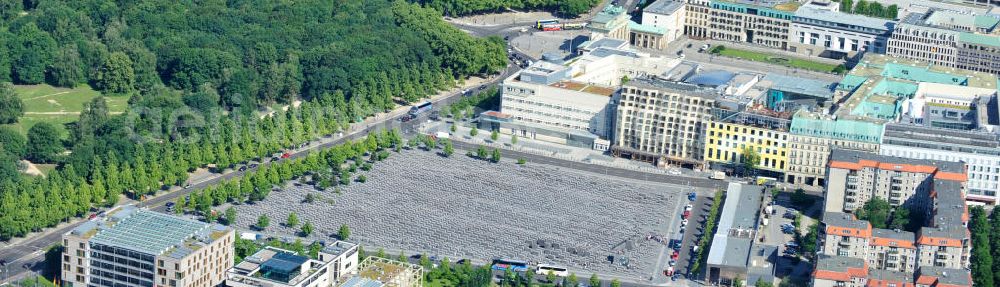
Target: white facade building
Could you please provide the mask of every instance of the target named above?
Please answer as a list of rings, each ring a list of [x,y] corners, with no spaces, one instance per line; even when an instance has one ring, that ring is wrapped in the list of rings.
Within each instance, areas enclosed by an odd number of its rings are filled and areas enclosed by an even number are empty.
[[[295,254],[294,252],[273,247],[267,247],[246,258],[240,263],[227,271],[225,286],[234,287],[316,287],[337,286],[347,280],[349,275],[356,274],[358,269],[358,245],[351,243],[338,241],[331,245],[324,247],[319,253],[318,259],[313,259]]]
[[[865,52],[885,53],[889,36],[895,24],[893,21],[820,9],[810,6],[798,8],[794,15],[789,42],[789,50],[807,55],[831,58],[842,58]]]
[[[960,161],[966,163],[968,176],[966,191],[966,201],[970,204],[981,204],[994,205],[998,203],[997,192],[1000,188],[1000,143],[996,134],[919,126],[906,124],[887,124],[880,148],[879,153],[884,155],[916,159],[923,159],[945,161]]]
[[[685,3],[681,1],[667,0],[658,0],[645,8],[644,7],[641,20],[643,25],[664,29],[665,33],[663,39],[666,43],[673,42],[683,35],[684,29],[686,12],[684,7]]]
[[[614,100],[623,77],[636,78],[652,74],[659,74],[676,66],[681,61],[675,58],[653,57],[647,54],[634,52],[626,49],[597,48],[577,58],[568,66],[541,61],[520,72],[509,77],[503,81],[500,114],[490,114],[503,117],[504,122],[492,127],[506,133],[513,133],[519,136],[566,144],[575,139],[591,137],[590,142],[604,142],[613,135],[612,121]]]

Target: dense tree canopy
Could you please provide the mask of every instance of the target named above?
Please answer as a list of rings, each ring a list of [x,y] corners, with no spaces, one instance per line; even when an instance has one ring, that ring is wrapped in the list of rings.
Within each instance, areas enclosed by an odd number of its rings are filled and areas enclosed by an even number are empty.
[[[57,159],[64,150],[63,145],[59,137],[59,132],[52,124],[45,122],[40,122],[30,128],[27,135],[27,145],[26,152],[27,158],[36,163],[55,163]]]
[[[573,16],[585,13],[595,5],[601,2],[600,0],[417,0],[415,1],[444,12],[445,14],[457,16],[476,13],[504,11],[508,9],[547,10]]]
[[[19,117],[21,117],[24,113],[23,103],[14,90],[14,87],[8,82],[0,82],[0,124],[8,124],[17,122]]]
[[[267,156],[306,141],[341,131],[348,123],[394,106],[394,100],[414,101],[455,85],[457,80],[473,75],[494,73],[507,65],[504,43],[499,38],[476,39],[442,22],[440,12],[401,0],[341,1],[314,0],[296,1],[249,0],[224,1],[134,1],[84,0],[23,3],[24,13],[0,12],[0,43],[12,49],[0,49],[0,80],[8,78],[18,84],[48,83],[68,86],[83,81],[105,92],[130,97],[125,114],[109,114],[106,102],[99,98],[86,104],[78,121],[68,125],[68,138],[63,138],[51,124],[37,124],[28,132],[26,158],[60,165],[44,177],[0,177],[0,240],[16,237],[84,214],[93,207],[114,206],[122,195],[137,198],[186,183],[189,172],[201,167],[219,172],[249,160]],[[277,180],[290,178],[290,164],[233,180],[214,190],[231,192],[220,200],[245,199],[251,201],[263,199]],[[221,198],[193,198],[187,204],[205,212]],[[302,103],[287,110],[270,110],[271,105],[289,103],[302,99]]]

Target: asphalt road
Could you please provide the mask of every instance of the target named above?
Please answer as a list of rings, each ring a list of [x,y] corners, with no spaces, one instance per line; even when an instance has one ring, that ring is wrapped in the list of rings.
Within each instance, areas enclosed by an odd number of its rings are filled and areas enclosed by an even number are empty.
[[[43,235],[20,242],[0,249],[0,262],[5,263],[0,268],[0,284],[7,282],[11,278],[19,278],[27,273],[40,272],[45,267],[41,263],[44,259],[44,250],[48,247],[58,243],[63,235],[85,221],[76,218],[77,222],[54,230],[47,230]],[[308,155],[312,151],[331,147],[339,144],[348,139],[356,139],[365,137],[369,131],[378,130],[382,128],[400,128],[404,131],[410,131],[417,122],[426,118],[426,113],[416,120],[405,123],[400,123],[399,118],[406,114],[406,110],[397,110],[388,115],[376,115],[375,121],[348,133],[341,137],[325,137],[313,141],[308,146],[290,151],[290,158],[293,159]],[[245,171],[234,171],[227,173],[215,175],[182,189],[165,193],[137,204],[160,212],[165,210],[164,204],[175,200],[180,197],[232,178],[238,177],[257,168],[249,168]],[[518,71],[519,67],[511,65],[500,74],[495,76],[481,85],[484,89],[476,87],[471,87],[473,94],[483,91],[486,86],[495,85],[507,77]],[[462,97],[463,92],[459,91],[434,101],[436,108],[455,102]],[[265,159],[264,165],[270,164],[269,160]]]
[[[714,180],[706,178],[696,178],[676,175],[649,173],[626,169],[597,165],[574,161],[541,156],[534,154],[510,150],[502,150],[502,158],[513,158],[511,159],[523,158],[527,160],[528,164],[535,163],[539,163],[564,168],[624,178],[656,182],[689,186],[693,187],[714,189],[725,188],[728,183],[724,181]],[[454,148],[468,151],[477,149],[478,145],[453,140]]]

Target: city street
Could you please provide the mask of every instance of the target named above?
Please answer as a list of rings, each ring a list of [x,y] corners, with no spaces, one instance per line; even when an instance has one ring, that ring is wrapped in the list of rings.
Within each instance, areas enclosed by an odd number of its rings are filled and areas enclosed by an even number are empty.
[[[59,227],[46,229],[39,234],[30,235],[36,237],[28,238],[0,249],[0,262],[5,262],[8,268],[0,270],[0,284],[11,281],[34,272],[39,272],[45,267],[40,264],[44,259],[43,255],[45,249],[59,242],[63,234],[65,234],[86,220],[82,218],[71,219],[72,224],[63,224]],[[341,137],[326,137],[315,140],[305,147],[289,151],[292,159],[307,155],[311,151],[331,147],[341,143],[348,139],[356,139],[365,137],[368,132],[385,128],[400,127],[399,117],[406,114],[409,110],[408,105],[398,108],[387,114],[379,114],[360,123],[353,124],[351,129]],[[227,173],[213,175],[182,189],[157,195],[142,202],[124,201],[119,205],[134,203],[138,205],[162,210],[162,206],[167,202],[171,202],[180,197],[232,178],[239,177],[256,168],[247,168],[246,171],[233,170]],[[472,85],[464,87],[457,88],[445,96],[431,101],[440,106],[446,105],[461,98],[463,89],[471,89],[481,85]],[[511,65],[499,75],[495,75],[488,81],[481,84],[487,86],[496,84],[503,79],[517,71],[518,67]],[[415,120],[407,123],[410,128],[419,121]],[[405,124],[401,130],[408,130]]]

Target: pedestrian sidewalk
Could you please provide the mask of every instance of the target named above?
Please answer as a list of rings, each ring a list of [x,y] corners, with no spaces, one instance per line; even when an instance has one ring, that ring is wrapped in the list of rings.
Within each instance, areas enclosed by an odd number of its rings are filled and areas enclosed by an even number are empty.
[[[464,126],[462,121],[456,125],[456,132],[451,132],[449,123],[442,121],[422,124],[420,128],[421,132],[427,134],[434,134],[438,132],[446,132],[451,134],[450,139],[472,144],[477,144],[489,147],[510,150],[570,161],[576,161],[585,163],[649,173],[682,175],[690,177],[708,177],[707,173],[673,167],[665,169],[656,167],[649,164],[610,156],[601,151],[564,145],[527,138],[519,137],[516,144],[511,144],[511,136],[506,134],[498,134],[498,140],[494,141],[490,139],[491,131],[487,130],[478,130],[477,136],[470,136],[471,127]]]

